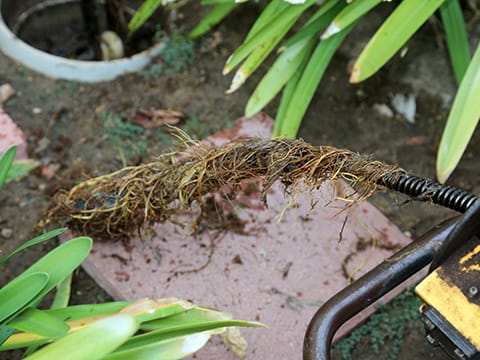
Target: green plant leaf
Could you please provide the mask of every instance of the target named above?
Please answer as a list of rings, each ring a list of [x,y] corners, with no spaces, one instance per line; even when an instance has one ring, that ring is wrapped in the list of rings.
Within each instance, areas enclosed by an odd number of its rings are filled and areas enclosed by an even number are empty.
[[[355,83],[365,80],[379,70],[410,38],[420,27],[438,8],[444,0],[431,0],[427,1],[407,0],[403,0],[382,25],[368,43],[360,55],[355,64],[350,78],[350,82]]]
[[[210,309],[198,307],[176,315],[157,320],[150,321],[141,325],[141,330],[154,330],[144,334],[138,335],[130,339],[117,350],[122,351],[142,346],[146,346],[155,342],[183,336],[205,331],[209,331],[226,327],[237,326],[260,327],[264,327],[264,325],[257,322],[250,322],[239,320],[232,320],[230,314],[225,313]]]
[[[315,44],[315,38],[307,38],[300,41],[283,51],[259,83],[250,97],[247,103],[245,111],[245,116],[250,117],[262,110],[280,91],[295,73],[300,66],[308,59]]]
[[[458,0],[445,0],[440,7],[440,14],[444,25],[447,38],[447,43],[451,62],[457,83],[460,83],[465,73],[470,61],[470,51],[468,37],[461,7]]]
[[[15,161],[13,162],[7,177],[6,182],[7,182],[20,179],[28,175],[31,171],[39,166],[39,162],[33,159],[24,159],[26,160],[21,160]]]
[[[4,343],[16,330],[13,328],[7,325],[0,325],[0,345]]]
[[[270,22],[272,17],[276,16],[279,12],[290,6],[288,3],[283,0],[273,0],[269,2],[269,3],[257,18],[255,22],[249,30],[246,37],[244,42],[248,41],[255,35],[259,32]]]
[[[272,135],[274,137],[279,137],[282,128],[285,121],[285,114],[287,110],[290,105],[291,100],[299,82],[304,72],[306,66],[309,59],[307,58],[298,68],[292,77],[288,81],[283,91],[280,102],[277,112],[273,130]]]
[[[16,146],[13,146],[4,152],[0,158],[0,188],[1,190],[7,178],[10,169],[16,154]]]
[[[145,0],[140,7],[135,13],[131,19],[128,24],[129,36],[141,27],[162,3],[162,0]]]
[[[194,305],[186,301],[175,298],[164,298],[160,299],[148,298],[144,298],[133,303],[121,310],[121,314],[129,314],[135,316],[138,321],[142,323],[153,320],[162,319],[166,317],[170,317],[177,314],[182,313],[193,308]]]
[[[41,360],[64,359],[67,353],[69,360],[92,360],[101,359],[114,350],[124,342],[138,330],[138,323],[133,316],[127,315],[116,315],[96,322],[91,325],[67,335],[55,342],[43,348],[26,358],[29,360]]]
[[[32,302],[35,303],[41,300],[45,294],[55,287],[58,283],[64,279],[80,265],[86,257],[90,251],[92,246],[92,240],[87,237],[78,237],[58,246],[58,247],[52,250],[23,272],[19,277],[26,276],[33,273],[44,272],[48,274],[49,278],[47,284],[40,292]]]
[[[322,35],[322,39],[326,39],[331,36],[339,32],[354,23],[369,11],[383,1],[381,0],[355,0],[350,3],[336,16],[328,27]]]
[[[203,332],[162,341],[158,341],[148,345],[140,346],[124,351],[116,352],[105,357],[104,360],[150,360],[165,359],[172,360],[181,359],[197,351],[204,346],[211,336],[212,332]]]
[[[244,62],[237,71],[234,76],[231,83],[230,88],[225,92],[228,94],[232,93],[238,89],[250,76],[273,50],[281,39],[296,20],[295,18],[292,22],[285,25],[285,31],[278,33],[253,50]]]
[[[59,235],[64,232],[67,228],[60,228],[56,229],[40,235],[26,242],[8,255],[7,256],[0,259],[0,265],[4,264],[7,261],[12,257],[21,251],[29,247],[45,241],[53,238]]]
[[[56,317],[50,315],[44,311],[38,310],[33,308],[29,308],[9,322],[9,326],[10,326],[20,331],[33,333],[34,334],[52,338],[64,336],[69,331],[70,327],[61,320]]]
[[[303,117],[325,71],[333,55],[345,37],[354,26],[351,26],[325,40],[320,41],[313,53],[304,70],[288,103],[288,107],[282,112],[281,117],[277,114],[277,122],[279,118],[283,126],[273,135],[282,137],[295,138],[297,134]]]
[[[289,5],[268,19],[266,19],[261,28],[259,27],[251,36],[247,36],[247,38],[243,44],[235,50],[235,51],[228,59],[223,71],[224,76],[239,64],[255,49],[270,39],[274,38],[277,33],[287,30],[288,31],[290,24],[293,24],[303,12],[315,3],[315,0],[307,0],[305,4],[301,5]]]
[[[132,302],[107,302],[109,303],[91,304],[79,305],[71,306],[64,308],[60,308],[44,310],[49,314],[65,321],[73,321],[82,319],[90,317],[94,317],[114,314],[114,313],[118,312],[124,308]]]
[[[48,274],[41,272],[36,272],[28,275],[16,278],[0,289],[0,323],[20,311],[35,298],[46,285],[48,281]]]
[[[438,180],[442,183],[446,181],[456,167],[462,156],[466,148],[480,117],[480,108],[477,101],[480,97],[480,46],[477,46],[475,53],[461,83],[455,99],[444,130],[441,139],[438,151],[436,166],[437,176]]]
[[[203,35],[224,19],[227,16],[239,5],[231,0],[227,2],[219,4],[212,9],[196,26],[189,34],[188,37],[194,39]]]
[[[303,63],[304,64],[310,55],[316,42],[316,38],[321,30],[325,27],[344,5],[335,1],[331,1],[325,5],[314,15],[315,19],[311,19],[307,25],[293,37],[298,40],[294,41],[288,40],[282,52],[274,63],[262,79],[250,97],[246,106],[245,116],[250,117],[262,109],[276,96]],[[329,4],[338,5],[325,12]]]
[[[57,285],[57,288],[55,296],[53,301],[50,307],[52,309],[60,308],[64,308],[67,307],[70,299],[71,289],[72,273],[70,273],[66,278]]]

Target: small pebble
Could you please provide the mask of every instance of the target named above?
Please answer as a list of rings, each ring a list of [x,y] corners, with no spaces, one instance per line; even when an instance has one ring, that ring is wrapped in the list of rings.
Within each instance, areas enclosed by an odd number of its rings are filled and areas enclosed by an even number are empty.
[[[13,229],[9,228],[2,228],[1,232],[0,233],[2,237],[6,238],[10,238],[13,234]]]

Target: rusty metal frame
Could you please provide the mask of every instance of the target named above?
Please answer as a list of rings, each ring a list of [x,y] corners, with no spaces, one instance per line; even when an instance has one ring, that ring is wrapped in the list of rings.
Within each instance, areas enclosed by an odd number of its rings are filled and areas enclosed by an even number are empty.
[[[432,262],[438,251],[449,235],[461,220],[455,219],[446,222],[410,244],[386,260],[352,284],[342,290],[325,303],[316,313],[310,322],[304,339],[303,358],[307,360],[329,360],[331,346],[334,335],[340,326],[353,316],[360,312],[407,279]]]

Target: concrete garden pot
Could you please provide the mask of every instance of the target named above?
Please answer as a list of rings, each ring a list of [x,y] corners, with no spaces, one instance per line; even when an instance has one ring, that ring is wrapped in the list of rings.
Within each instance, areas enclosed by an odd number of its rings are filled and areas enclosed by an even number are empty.
[[[152,58],[158,55],[163,47],[163,43],[158,43],[146,50],[130,57],[107,61],[95,61],[75,60],[53,55],[30,45],[17,35],[18,30],[34,16],[41,12],[45,19],[44,24],[53,24],[60,17],[53,14],[54,18],[48,19],[49,13],[55,11],[64,13],[64,9],[75,7],[79,8],[79,0],[28,0],[24,1],[8,0],[0,0],[0,9],[1,13],[0,24],[0,50],[11,58],[31,69],[53,78],[86,82],[96,82],[110,80],[126,73],[137,72],[151,62]],[[80,16],[79,11],[69,10],[72,14]]]

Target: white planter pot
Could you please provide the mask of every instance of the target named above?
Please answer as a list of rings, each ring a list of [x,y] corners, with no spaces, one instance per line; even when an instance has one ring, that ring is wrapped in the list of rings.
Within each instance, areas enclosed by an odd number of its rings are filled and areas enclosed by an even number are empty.
[[[7,2],[9,7],[14,7],[16,3],[23,3],[16,0],[0,0],[0,8],[1,12],[0,25],[0,50],[9,57],[21,63],[31,69],[53,78],[81,81],[84,82],[96,82],[110,80],[126,73],[136,72],[140,70],[150,63],[152,58],[158,55],[163,47],[163,43],[158,43],[147,50],[130,57],[108,61],[90,61],[74,60],[61,57],[50,54],[33,47],[23,41],[14,34],[6,24],[3,12],[6,7]],[[72,0],[48,1],[42,1],[42,3],[47,6],[60,3],[73,2]]]

